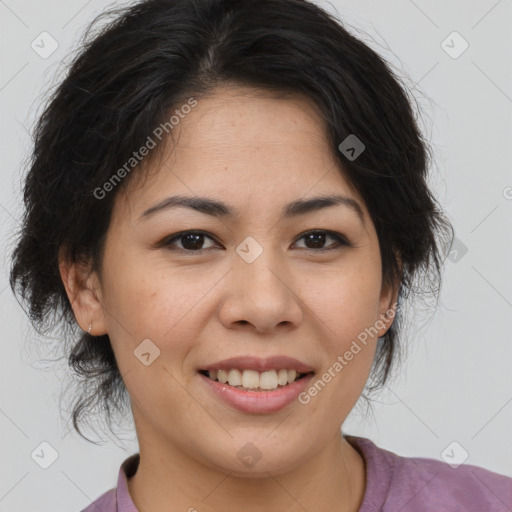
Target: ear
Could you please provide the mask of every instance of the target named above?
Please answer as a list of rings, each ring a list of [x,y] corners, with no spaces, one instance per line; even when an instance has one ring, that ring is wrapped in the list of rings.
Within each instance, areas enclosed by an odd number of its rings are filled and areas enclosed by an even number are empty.
[[[381,291],[379,309],[379,318],[376,323],[376,326],[379,330],[378,338],[384,336],[391,326],[396,315],[396,309],[399,291],[401,280],[400,276],[396,276],[394,282],[390,284],[384,285],[381,287]],[[402,269],[402,264],[400,259],[398,259],[400,274]]]
[[[98,276],[96,272],[92,271],[92,263],[84,261],[74,261],[65,249],[61,248],[59,251],[59,269],[62,280],[76,320],[80,327],[87,333],[89,328],[92,323],[91,335],[99,336],[107,333],[105,317],[101,301],[101,290]]]

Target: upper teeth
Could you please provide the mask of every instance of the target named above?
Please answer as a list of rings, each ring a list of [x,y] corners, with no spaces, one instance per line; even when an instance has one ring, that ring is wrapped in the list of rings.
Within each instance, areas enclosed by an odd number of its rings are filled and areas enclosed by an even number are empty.
[[[247,370],[230,369],[229,371],[221,370],[213,370],[208,372],[211,379],[216,380],[222,383],[227,383],[231,386],[241,386],[254,389],[258,388],[265,389],[275,389],[279,385],[283,386],[288,384],[294,382],[299,374],[296,370],[290,370],[284,369],[261,372],[245,369]]]

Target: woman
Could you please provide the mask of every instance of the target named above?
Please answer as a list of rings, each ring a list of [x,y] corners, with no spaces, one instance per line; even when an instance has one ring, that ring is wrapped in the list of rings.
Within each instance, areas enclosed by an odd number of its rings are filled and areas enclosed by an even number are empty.
[[[376,390],[387,382],[400,350],[399,337],[403,303],[411,292],[439,291],[441,267],[454,232],[427,185],[428,152],[404,90],[382,59],[319,7],[304,0],[148,0],[124,10],[85,46],[39,120],[33,159],[25,188],[26,216],[11,270],[11,287],[29,304],[31,319],[39,326],[56,312],[67,326],[79,326],[69,358],[70,365],[84,380],[84,392],[72,411],[75,430],[93,405],[102,405],[109,421],[114,410],[130,404],[141,451],[123,462],[116,485],[84,509],[125,512],[249,510],[368,511],[508,510],[512,508],[512,479],[475,466],[451,467],[442,461],[398,456],[361,437],[344,435],[340,427],[359,398],[370,376]]]

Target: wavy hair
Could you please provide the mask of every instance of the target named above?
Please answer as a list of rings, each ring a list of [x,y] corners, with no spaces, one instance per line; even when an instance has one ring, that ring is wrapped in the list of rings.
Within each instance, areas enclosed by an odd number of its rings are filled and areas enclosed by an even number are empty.
[[[124,414],[130,401],[107,335],[96,337],[79,330],[59,272],[59,250],[64,249],[70,259],[92,261],[95,269],[101,269],[101,257],[115,197],[124,186],[146,166],[137,166],[121,184],[99,201],[94,191],[103,184],[145,143],[149,134],[189,97],[200,99],[223,83],[260,88],[277,96],[301,93],[315,104],[324,121],[331,151],[349,183],[365,202],[377,232],[381,252],[383,284],[391,284],[398,276],[400,284],[396,316],[386,335],[379,339],[370,379],[369,394],[385,386],[401,356],[405,303],[412,291],[414,297],[438,297],[445,254],[453,238],[453,229],[426,183],[432,150],[419,128],[407,87],[384,59],[345,28],[342,22],[315,4],[305,0],[147,0],[101,14],[89,26],[64,78],[51,94],[34,128],[34,144],[24,183],[24,217],[11,261],[10,286],[20,301],[28,305],[27,314],[38,332],[61,328],[61,345],[79,388],[72,407],[73,428],[84,438],[80,425],[90,419],[92,410],[98,407],[111,430],[115,410]],[[347,159],[339,150],[340,143],[353,133],[365,144],[365,150],[356,160]],[[143,164],[150,162],[158,152],[153,150]]]

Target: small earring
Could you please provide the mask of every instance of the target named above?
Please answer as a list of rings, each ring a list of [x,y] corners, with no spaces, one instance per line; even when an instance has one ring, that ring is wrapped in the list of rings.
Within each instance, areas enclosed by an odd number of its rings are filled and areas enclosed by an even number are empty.
[[[92,322],[90,322],[88,330],[88,334],[90,334],[92,329]]]

